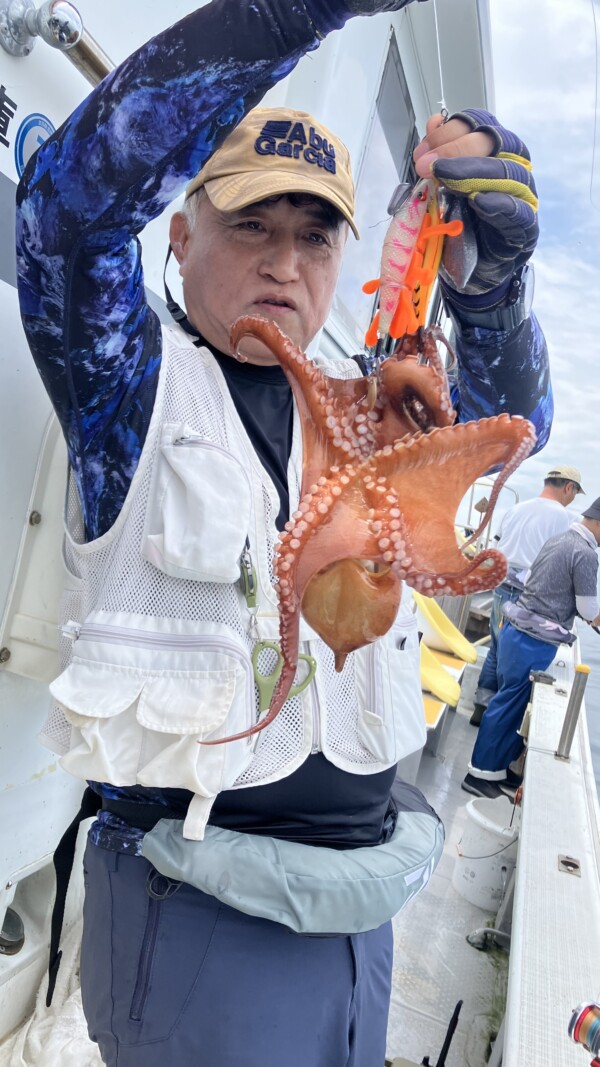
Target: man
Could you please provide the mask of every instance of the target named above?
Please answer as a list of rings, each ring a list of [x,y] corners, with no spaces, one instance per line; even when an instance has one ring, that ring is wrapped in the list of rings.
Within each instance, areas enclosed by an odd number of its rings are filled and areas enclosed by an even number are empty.
[[[545,671],[554,658],[558,644],[576,641],[571,629],[576,614],[596,627],[600,622],[597,592],[598,561],[596,550],[600,544],[600,497],[583,514],[581,521],[572,523],[567,531],[548,539],[536,558],[518,600],[504,604],[505,621],[500,631],[498,647],[498,691],[491,699],[485,714],[462,788],[473,795],[493,798],[501,795],[514,784],[514,778],[506,772],[523,751],[523,742],[518,732],[531,692],[530,671]]]
[[[537,498],[516,504],[503,515],[496,537],[497,547],[507,557],[508,569],[506,579],[494,590],[490,619],[490,642],[488,654],[483,664],[475,694],[474,711],[469,723],[479,726],[488,703],[498,688],[497,673],[497,646],[503,605],[507,600],[516,601],[522,591],[528,571],[544,543],[550,538],[568,529],[574,517],[566,510],[578,494],[583,494],[580,472],[575,466],[559,465],[550,470],[544,480],[544,489]]]
[[[89,834],[81,987],[90,1033],[111,1067],[276,1065],[380,1067],[384,1057],[391,968],[391,926],[352,892],[341,937],[297,936],[280,920],[283,891],[276,893],[282,860],[261,867],[264,901],[249,903],[249,885],[241,884],[235,908],[228,903],[228,886],[251,868],[232,858],[208,893],[192,887],[192,876],[161,874],[143,855],[153,834],[175,825],[175,851],[185,867],[203,848],[199,877],[213,869],[221,848],[293,852],[295,866],[345,862],[358,845],[372,857],[355,889],[379,893],[376,857],[395,840],[405,814],[422,826],[412,854],[428,871],[435,861],[439,831],[435,815],[415,789],[390,798],[406,711],[419,686],[417,636],[404,619],[410,659],[405,707],[389,709],[385,735],[362,719],[354,658],[336,675],[329,650],[305,634],[318,665],[316,682],[290,701],[260,738],[208,748],[198,739],[229,735],[257,720],[250,652],[277,633],[276,599],[269,574],[274,542],[297,496],[301,465],[288,383],[261,344],[243,343],[244,364],[230,359],[228,327],[241,313],[263,314],[305,348],[326,319],[353,211],[353,189],[345,146],[313,117],[287,109],[245,114],[318,40],[353,16],[405,6],[377,0],[219,0],[197,11],[136,53],[101,84],[31,162],[19,190],[19,287],[27,337],[66,434],[73,477],[65,552],[72,578],[65,631],[76,640],[52,689],[61,711],[51,720],[55,744],[62,730],[65,768],[93,783],[84,812],[101,811]],[[444,283],[458,331],[459,415],[464,420],[494,413],[500,395],[507,410],[533,419],[542,445],[550,428],[551,398],[545,345],[536,321],[516,294],[537,237],[535,190],[528,166],[488,155],[502,151],[527,158],[526,146],[486,112],[469,111],[443,125],[441,115],[430,120],[416,169],[439,176],[459,196],[468,194],[480,255],[462,293]],[[183,279],[186,311],[162,333],[144,293],[137,232],[191,180],[187,208],[172,219],[171,240]],[[320,891],[312,868],[311,914],[338,897]],[[328,371],[355,377],[359,369],[349,360]],[[303,931],[319,935],[333,929],[315,918]],[[255,574],[257,605],[239,574]],[[511,175],[511,196],[503,192],[507,169]]]

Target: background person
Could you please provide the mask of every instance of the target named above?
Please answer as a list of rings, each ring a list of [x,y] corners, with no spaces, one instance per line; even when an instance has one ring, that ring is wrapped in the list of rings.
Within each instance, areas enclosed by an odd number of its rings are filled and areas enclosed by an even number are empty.
[[[19,293],[27,338],[67,438],[72,475],[66,554],[75,582],[68,613],[82,629],[52,689],[66,718],[53,717],[54,743],[67,770],[91,782],[82,811],[99,813],[88,837],[81,974],[88,1029],[110,1067],[276,1065],[380,1067],[384,1056],[391,969],[391,924],[378,922],[357,899],[348,916],[348,929],[364,917],[372,928],[339,937],[301,937],[279,922],[228,905],[182,880],[160,876],[143,855],[146,834],[169,817],[179,828],[181,855],[187,860],[204,832],[207,862],[213,862],[210,830],[230,831],[236,843],[283,842],[309,863],[316,844],[333,857],[363,845],[374,854],[392,840],[406,812],[422,827],[414,846],[421,856],[437,819],[417,790],[406,787],[392,798],[397,745],[412,694],[419,693],[418,656],[406,682],[406,704],[390,713],[394,727],[383,748],[364,739],[352,656],[344,673],[334,674],[330,650],[316,641],[317,683],[287,706],[259,739],[207,749],[197,745],[198,736],[230,734],[255,694],[248,676],[254,621],[239,584],[239,532],[247,530],[258,575],[258,625],[277,608],[268,570],[273,547],[300,484],[301,456],[293,441],[293,402],[288,382],[262,345],[245,343],[246,364],[228,354],[230,322],[248,311],[272,318],[304,349],[326,320],[354,207],[347,150],[316,118],[286,109],[250,112],[261,96],[327,34],[354,15],[402,8],[403,2],[320,0],[217,0],[165,31],[111,73],[29,163],[18,192]],[[537,241],[535,188],[529,169],[496,154],[529,156],[523,143],[486,112],[471,110],[448,122],[432,117],[416,165],[421,174],[434,172],[469,207],[478,241],[479,259],[463,293],[446,284],[446,299],[458,324],[458,418],[468,421],[504,410],[533,419],[541,447],[549,432],[552,405],[545,342],[526,306],[508,298]],[[146,300],[137,233],[192,180],[187,209],[173,217],[171,239],[183,280],[186,316],[163,330]],[[197,507],[193,517],[180,511],[174,470]],[[327,366],[331,374],[357,375],[353,360]],[[273,864],[265,881],[266,896],[276,891]],[[512,195],[501,192],[508,168]]]
[[[506,579],[494,590],[490,618],[490,641],[488,653],[483,663],[474,700],[474,711],[469,722],[478,727],[490,699],[498,689],[497,668],[497,647],[503,604],[508,600],[515,602],[523,590],[526,575],[544,543],[550,538],[568,529],[574,516],[566,510],[579,493],[584,493],[581,484],[581,474],[575,466],[557,465],[550,470],[544,480],[544,489],[538,497],[516,504],[503,515],[496,537],[497,547],[507,557],[508,569]]]
[[[506,602],[503,609],[505,620],[500,632],[498,646],[498,691],[492,698],[485,713],[462,788],[473,795],[493,798],[499,796],[514,784],[508,772],[510,765],[522,754],[524,743],[518,732],[531,692],[530,671],[545,671],[554,658],[558,644],[576,641],[571,629],[577,614],[594,626],[600,623],[597,593],[598,559],[596,550],[600,544],[600,497],[583,514],[581,521],[572,523],[567,531],[549,539],[543,546],[532,566],[523,591],[516,602]]]

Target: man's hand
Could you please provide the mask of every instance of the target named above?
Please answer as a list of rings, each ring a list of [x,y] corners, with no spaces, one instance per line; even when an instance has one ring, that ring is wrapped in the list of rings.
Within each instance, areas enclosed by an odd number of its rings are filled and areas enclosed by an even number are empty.
[[[426,139],[415,150],[414,157],[417,173],[424,177],[432,174],[452,196],[450,207],[451,215],[461,217],[465,225],[464,237],[455,238],[446,243],[441,275],[449,286],[468,295],[478,295],[496,289],[508,280],[530,258],[538,238],[537,208],[538,204],[528,149],[518,137],[500,125],[495,116],[483,110],[467,109],[444,123],[441,115],[432,116],[427,123]]]

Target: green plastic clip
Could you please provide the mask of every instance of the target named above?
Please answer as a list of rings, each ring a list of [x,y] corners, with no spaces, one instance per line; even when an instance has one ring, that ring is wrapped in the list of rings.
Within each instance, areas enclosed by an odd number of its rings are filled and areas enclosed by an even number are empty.
[[[257,574],[250,554],[248,540],[242,553],[240,561],[240,579],[241,587],[248,609],[255,609],[257,606]]]

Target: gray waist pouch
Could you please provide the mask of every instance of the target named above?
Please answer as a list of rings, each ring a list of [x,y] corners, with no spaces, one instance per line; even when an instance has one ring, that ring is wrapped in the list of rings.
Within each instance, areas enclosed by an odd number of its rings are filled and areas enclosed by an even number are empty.
[[[143,839],[143,854],[159,872],[174,880],[187,883],[240,911],[280,923],[301,934],[353,934],[375,929],[398,913],[403,906],[426,885],[441,855],[444,841],[443,825],[434,815],[411,811],[399,812],[394,833],[388,842],[375,846],[340,851],[236,832],[208,826],[203,841],[184,840],[181,820],[161,820]]]
[[[557,646],[563,643],[571,646],[576,641],[576,635],[563,627],[557,622],[547,618],[525,608],[519,603],[505,602],[502,609],[504,617],[514,628],[545,643],[549,643]]]

